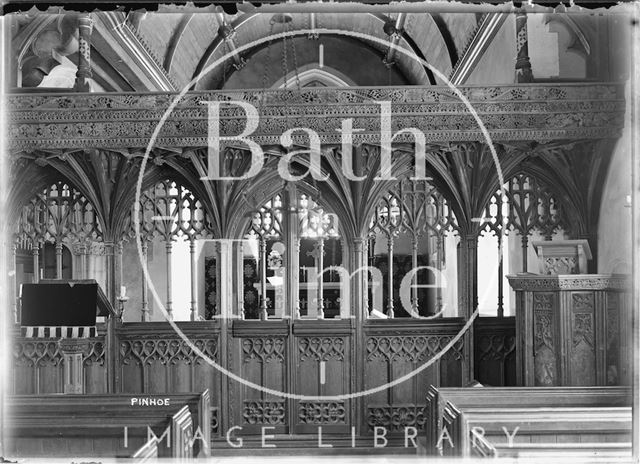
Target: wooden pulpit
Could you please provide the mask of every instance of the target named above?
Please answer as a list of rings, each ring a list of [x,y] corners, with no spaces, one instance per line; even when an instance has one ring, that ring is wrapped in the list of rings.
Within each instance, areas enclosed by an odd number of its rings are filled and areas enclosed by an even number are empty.
[[[36,284],[23,284],[21,290],[21,327],[23,336],[33,338],[58,338],[63,358],[64,393],[77,394],[84,394],[84,382],[83,357],[89,347],[88,338],[97,336],[96,316],[115,316],[113,307],[96,281],[88,278],[88,280],[42,280]]]
[[[508,276],[509,282],[516,293],[516,357],[518,386],[570,386],[625,385],[630,383],[630,313],[630,281],[627,276],[582,274],[550,275],[521,274]]]

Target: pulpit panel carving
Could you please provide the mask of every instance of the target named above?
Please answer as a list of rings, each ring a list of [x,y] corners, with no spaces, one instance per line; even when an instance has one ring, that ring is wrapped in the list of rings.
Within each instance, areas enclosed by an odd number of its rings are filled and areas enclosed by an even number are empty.
[[[550,386],[557,385],[557,375],[556,352],[555,352],[553,331],[555,330],[553,313],[554,295],[551,293],[536,292],[533,297],[534,337],[533,354],[534,360],[535,386]]]
[[[595,341],[594,334],[595,330],[594,323],[594,294],[591,292],[587,293],[572,293],[571,330],[572,336],[570,354],[570,369],[571,383],[574,385],[595,385]]]
[[[619,379],[620,334],[620,319],[619,315],[620,307],[620,294],[616,293],[607,293],[606,310],[606,385],[618,385]]]

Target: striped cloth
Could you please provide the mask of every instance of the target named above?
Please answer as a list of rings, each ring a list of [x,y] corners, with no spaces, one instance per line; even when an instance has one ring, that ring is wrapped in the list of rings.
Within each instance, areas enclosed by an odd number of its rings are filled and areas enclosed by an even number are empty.
[[[22,336],[29,338],[88,338],[97,336],[97,328],[94,326],[22,326]]]

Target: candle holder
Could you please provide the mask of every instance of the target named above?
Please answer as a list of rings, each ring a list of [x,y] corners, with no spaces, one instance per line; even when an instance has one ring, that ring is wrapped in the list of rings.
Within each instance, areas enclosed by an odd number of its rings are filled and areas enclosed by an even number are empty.
[[[121,321],[122,321],[125,310],[125,304],[129,299],[129,297],[124,294],[122,294],[117,297],[118,305],[118,316]]]

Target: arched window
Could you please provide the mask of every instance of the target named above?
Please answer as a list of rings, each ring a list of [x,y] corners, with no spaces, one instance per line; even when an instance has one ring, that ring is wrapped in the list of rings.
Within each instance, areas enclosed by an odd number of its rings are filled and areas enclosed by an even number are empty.
[[[243,316],[248,319],[293,317],[306,318],[335,318],[345,316],[348,309],[346,290],[349,283],[348,279],[340,281],[344,247],[341,240],[338,217],[324,208],[317,200],[304,193],[294,194],[285,192],[289,199],[283,194],[277,194],[251,214],[251,219],[243,245],[242,300]],[[296,271],[287,272],[288,268]]]
[[[170,318],[177,320],[195,320],[198,316],[198,302],[201,290],[208,284],[206,274],[197,270],[204,267],[202,252],[203,243],[197,240],[211,237],[211,223],[202,203],[189,189],[177,182],[170,179],[166,179],[157,183],[142,193],[140,198],[138,219],[143,258],[148,270],[150,279],[160,297],[164,299],[163,304]],[[131,285],[127,306],[134,309],[134,314],[125,314],[124,320],[164,320],[164,315],[159,311],[154,311],[154,300],[149,293],[148,283],[143,274],[135,240],[130,240],[124,245],[123,262],[123,280]],[[135,207],[132,207],[130,221],[129,234],[130,238],[135,238]],[[136,314],[139,307],[141,314]]]
[[[19,219],[14,230],[14,247],[15,291],[17,296],[21,283],[38,282],[40,278],[59,279],[84,278],[89,277],[89,266],[94,261],[91,257],[87,260],[92,244],[102,242],[102,231],[94,207],[80,192],[61,179],[39,192],[22,208]]]
[[[457,223],[453,212],[444,197],[427,181],[402,180],[379,200],[370,222],[368,254],[370,273],[368,299],[368,306],[374,317],[428,317],[438,315],[456,316],[457,303],[456,270]]]
[[[535,178],[525,173],[519,173],[510,179],[503,187],[502,194],[498,191],[491,198],[485,209],[481,224],[481,232],[478,238],[478,288],[483,290],[479,292],[479,306],[481,314],[501,316],[507,314],[512,314],[515,309],[515,299],[511,291],[503,291],[510,288],[505,275],[526,272],[539,273],[538,263],[532,241],[566,239],[571,232],[563,212],[563,206],[549,187]],[[502,239],[502,260],[499,255],[498,244]]]

